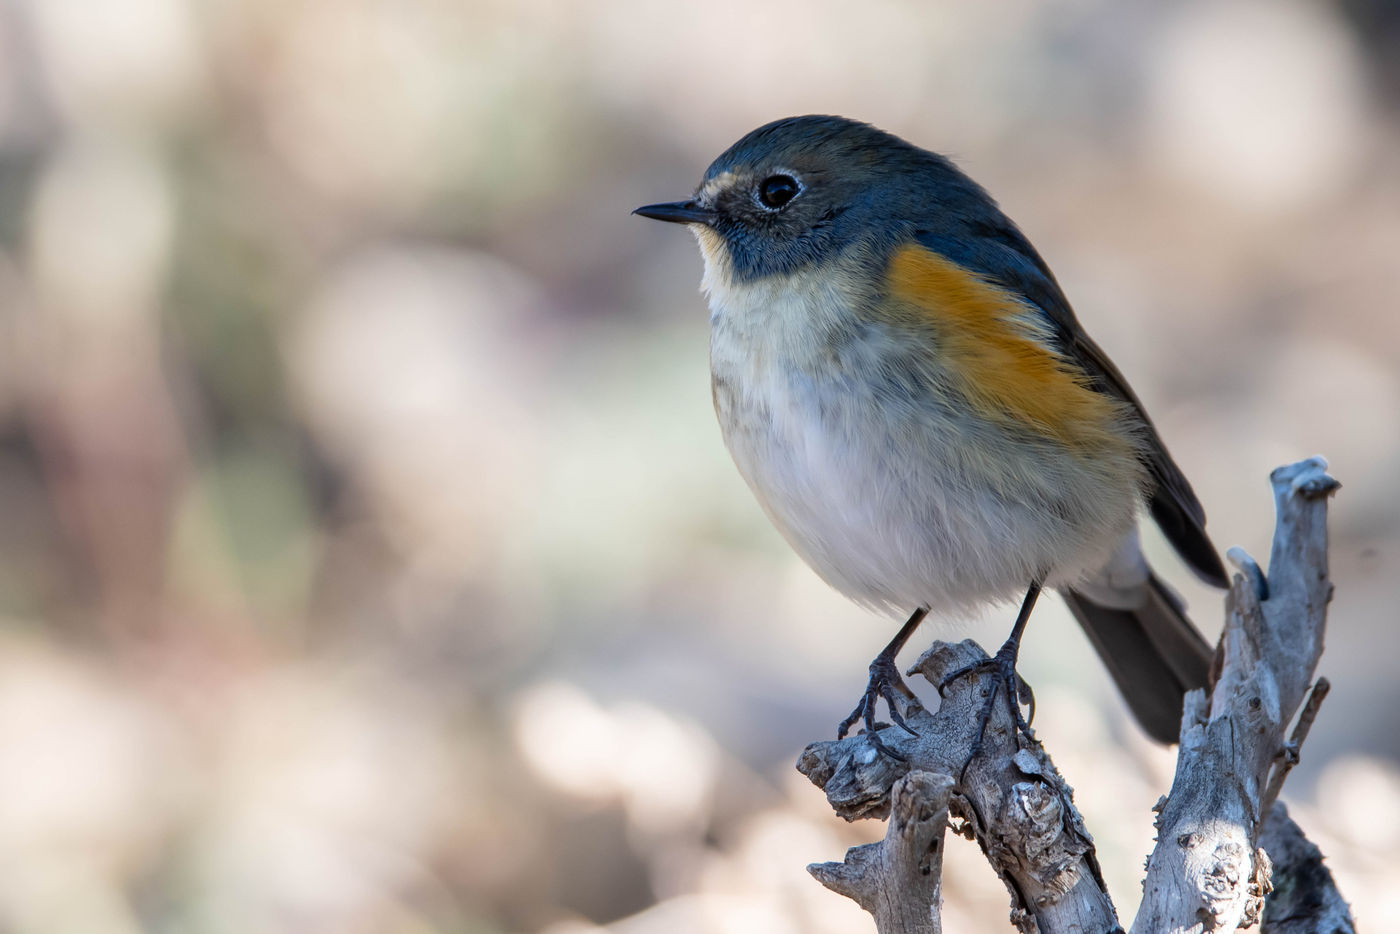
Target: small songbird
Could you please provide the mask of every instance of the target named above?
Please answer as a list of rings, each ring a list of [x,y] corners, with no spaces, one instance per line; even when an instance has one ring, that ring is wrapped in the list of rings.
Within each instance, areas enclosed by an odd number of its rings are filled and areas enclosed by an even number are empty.
[[[828,115],[779,119],[747,134],[713,162],[691,199],[637,208],[643,217],[688,225],[699,241],[710,308],[713,399],[724,441],[764,511],[793,548],[824,580],[859,604],[910,617],[871,665],[868,689],[839,733],[861,719],[877,745],[875,705],[882,696],[902,726],[896,692],[908,695],[893,658],[929,611],[963,610],[1022,599],[1011,637],[998,654],[1010,698],[1021,693],[1014,669],[1020,638],[1042,585],[1060,590],[1146,732],[1162,742],[1175,742],[1185,691],[1206,685],[1212,650],[1184,615],[1182,603],[1149,569],[1138,544],[1136,521],[1143,503],[1187,565],[1211,585],[1226,586],[1225,571],[1204,527],[1204,510],[1123,376],[1081,327],[1045,261],[987,194],[947,159],[866,124]]]

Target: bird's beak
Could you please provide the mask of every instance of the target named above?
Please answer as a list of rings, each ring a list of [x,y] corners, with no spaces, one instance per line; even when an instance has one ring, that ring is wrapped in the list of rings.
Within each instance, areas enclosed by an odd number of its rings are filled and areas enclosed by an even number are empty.
[[[689,201],[654,204],[637,208],[631,213],[649,218],[673,223],[714,225],[718,218],[717,212],[703,207],[694,200]]]

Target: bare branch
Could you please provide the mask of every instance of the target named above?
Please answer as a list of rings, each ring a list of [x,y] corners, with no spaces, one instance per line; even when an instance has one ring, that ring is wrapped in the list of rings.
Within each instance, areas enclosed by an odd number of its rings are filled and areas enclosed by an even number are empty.
[[[901,931],[910,934],[940,934],[940,921],[942,851],[954,779],[947,775],[914,770],[897,781],[892,790],[892,811],[884,841],[850,849],[843,863],[814,864],[807,868],[825,887],[851,898],[874,916],[880,931]]]
[[[1261,812],[1266,820],[1281,791],[1284,782],[1287,776],[1300,760],[1301,748],[1309,733],[1324,700],[1330,691],[1330,681],[1324,677],[1319,677],[1313,687],[1295,725],[1293,733],[1280,755],[1262,799]]]
[[[797,767],[823,789],[836,812],[848,820],[889,814],[892,786],[906,772],[962,776],[949,807],[964,822],[958,830],[976,839],[1012,895],[1012,919],[1022,930],[1106,932],[1120,929],[1093,853],[1092,844],[1065,784],[1033,734],[1017,730],[1006,703],[994,703],[978,755],[972,758],[980,722],[1001,676],[990,670],[953,679],[936,714],[917,707],[904,713],[917,738],[891,727],[881,731],[880,738],[909,760],[902,763],[880,754],[864,735],[809,745]],[[939,685],[949,674],[987,660],[986,654],[970,640],[954,645],[936,643],[910,670]],[[922,910],[928,903],[925,889],[881,864],[867,870],[862,887],[876,887],[888,901],[912,900]],[[886,925],[876,913],[880,932],[900,932],[909,928]]]
[[[1260,837],[1261,847],[1270,854],[1273,866],[1273,891],[1267,899],[1260,934],[1356,934],[1348,905],[1339,892],[1318,848],[1305,838],[1301,830],[1291,819],[1283,803],[1276,803],[1266,819]]]
[[[1279,785],[1291,754],[1283,741],[1284,731],[1302,702],[1321,653],[1331,585],[1327,575],[1326,499],[1339,486],[1325,471],[1325,463],[1316,458],[1276,470],[1271,477],[1279,518],[1267,581],[1252,563],[1230,554],[1245,573],[1236,576],[1227,599],[1227,622],[1222,638],[1223,665],[1209,701],[1200,691],[1187,695],[1175,780],[1157,821],[1158,843],[1149,859],[1144,899],[1133,927],[1134,932],[1230,931],[1256,923],[1270,888],[1270,861],[1260,845],[1259,830],[1268,805],[1269,772],[1280,759]]]
[[[1327,574],[1326,499],[1338,486],[1318,458],[1275,470],[1272,479],[1279,517],[1267,578],[1254,560],[1236,548],[1229,553],[1239,570],[1230,590],[1213,691],[1187,694],[1176,774],[1171,792],[1158,806],[1158,843],[1151,856],[1135,932],[1229,931],[1261,922],[1267,934],[1352,932],[1349,913],[1318,853],[1275,800],[1328,691],[1324,678],[1308,691],[1322,647],[1326,610],[1333,589]],[[1000,680],[990,669],[952,680],[938,711],[932,715],[914,702],[904,715],[917,736],[889,726],[879,737],[905,760],[884,756],[864,735],[808,746],[797,766],[824,790],[835,811],[847,820],[895,814],[884,842],[850,850],[845,863],[810,867],[823,884],[853,898],[875,916],[879,931],[937,931],[942,829],[948,813],[964,821],[956,830],[976,840],[1012,895],[1012,920],[1023,932],[1120,932],[1088,835],[1067,786],[1030,730],[1018,730],[1007,703],[992,702]],[[910,671],[936,684],[988,657],[974,642],[936,643]],[[1306,696],[1308,701],[1287,744],[1282,737]],[[991,711],[979,745],[978,723]]]

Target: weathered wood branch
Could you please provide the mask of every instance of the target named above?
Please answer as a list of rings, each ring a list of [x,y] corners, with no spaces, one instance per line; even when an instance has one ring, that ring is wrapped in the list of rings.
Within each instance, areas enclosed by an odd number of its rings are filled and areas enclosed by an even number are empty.
[[[889,815],[892,787],[905,775],[961,776],[946,810],[962,821],[956,831],[976,839],[1012,895],[1014,921],[1025,931],[1111,931],[1120,929],[1083,823],[1071,800],[1071,792],[1031,733],[1016,728],[996,672],[988,669],[952,680],[936,713],[915,706],[904,713],[917,738],[893,727],[880,732],[881,740],[907,758],[904,763],[882,754],[863,734],[843,740],[814,743],[804,751],[797,768],[823,788],[837,813],[848,820]],[[867,908],[876,901],[908,904],[900,916],[890,911],[874,912],[880,932],[938,930],[936,920],[915,928],[888,923],[892,918],[928,917],[937,911],[936,887],[908,860],[871,867],[860,883],[865,894],[855,900]],[[910,669],[937,686],[949,675],[988,658],[971,640],[954,645],[937,643]],[[842,894],[852,894],[830,882],[836,863],[810,868],[820,881]],[[972,756],[981,717],[991,703],[991,712],[978,755]],[[881,847],[898,849],[898,829],[893,822]],[[939,806],[936,798],[918,805],[930,814]],[[906,791],[906,795],[917,793],[922,784]]]
[[[895,782],[891,796],[892,805],[887,835],[881,842],[850,848],[843,863],[826,863],[808,867],[812,874],[827,887],[856,901],[875,917],[879,929],[917,934],[940,934],[941,875],[942,853],[954,778],[945,775],[914,770]],[[896,893],[885,884],[893,877],[904,882]]]
[[[1260,934],[1356,934],[1349,906],[1338,890],[1319,849],[1306,838],[1300,828],[1291,819],[1283,802],[1274,804],[1265,820],[1259,844],[1268,853],[1273,865],[1273,890],[1266,899]]]
[[[1327,500],[1338,485],[1319,458],[1277,469],[1271,476],[1279,516],[1267,578],[1244,552],[1232,548],[1230,556],[1243,573],[1234,577],[1227,601],[1227,619],[1219,651],[1220,673],[1209,698],[1200,690],[1187,695],[1175,777],[1171,791],[1159,808],[1157,844],[1149,858],[1143,898],[1133,932],[1231,931],[1257,923],[1271,885],[1271,861],[1260,845],[1260,833],[1270,803],[1271,773],[1282,777],[1299,755],[1297,745],[1285,744],[1285,731],[1305,699],[1321,652],[1332,586],[1328,577],[1326,524]],[[1299,725],[1304,735],[1311,718]]]
[[[1149,860],[1145,894],[1133,932],[1230,931],[1263,920],[1264,932],[1350,932],[1350,916],[1316,850],[1274,801],[1326,692],[1325,680],[1307,692],[1320,654],[1328,600],[1326,499],[1337,487],[1319,458],[1275,470],[1273,481],[1279,516],[1268,577],[1242,552],[1230,553],[1239,570],[1230,592],[1213,693],[1194,692],[1186,699],[1176,780],[1158,808],[1159,843]],[[1018,730],[995,673],[987,669],[950,681],[934,714],[913,703],[903,712],[917,737],[891,726],[880,731],[880,740],[904,757],[904,762],[883,754],[864,735],[810,745],[797,767],[824,790],[836,813],[848,820],[894,814],[884,842],[850,850],[845,863],[808,867],[823,884],[851,897],[873,914],[880,932],[938,932],[941,823],[948,814],[962,821],[954,830],[975,839],[1012,894],[1012,922],[1023,931],[1121,932],[1089,838],[1067,786],[1030,730]],[[949,674],[987,658],[979,647],[967,640],[957,645],[936,643],[909,671],[939,686]],[[1305,698],[1311,697],[1289,743],[1283,733]],[[990,716],[979,746],[977,728],[990,704]],[[1278,895],[1263,909],[1271,884],[1271,864]]]

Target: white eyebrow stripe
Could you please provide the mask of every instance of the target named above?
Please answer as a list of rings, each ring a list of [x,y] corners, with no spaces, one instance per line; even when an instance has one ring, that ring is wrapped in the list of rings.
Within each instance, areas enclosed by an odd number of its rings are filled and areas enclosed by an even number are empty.
[[[733,171],[725,171],[704,183],[696,197],[703,203],[707,203],[707,199],[712,199],[721,191],[731,186],[737,177]]]

